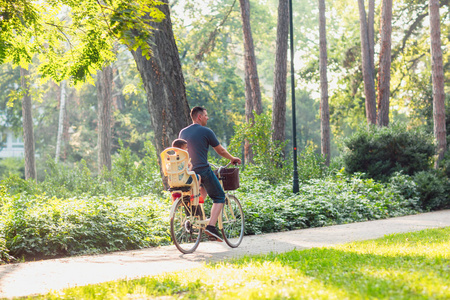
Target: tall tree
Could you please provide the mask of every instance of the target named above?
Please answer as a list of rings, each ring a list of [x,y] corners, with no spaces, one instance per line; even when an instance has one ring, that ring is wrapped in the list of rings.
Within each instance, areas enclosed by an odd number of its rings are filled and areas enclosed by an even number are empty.
[[[31,179],[36,180],[36,176],[35,151],[34,135],[32,113],[32,107],[30,89],[29,75],[29,71],[21,67],[20,66],[21,85],[23,93],[22,106],[23,131],[24,147],[25,171],[25,180]]]
[[[163,150],[171,145],[172,140],[178,136],[179,131],[190,123],[190,111],[186,96],[184,79],[177,46],[173,34],[169,8],[168,4],[168,0],[163,0],[164,4],[158,8],[166,15],[164,20],[157,23],[150,20],[148,21],[151,26],[155,28],[151,40],[151,56],[148,60],[141,48],[131,52],[136,62],[137,68],[140,73],[147,96],[147,105],[155,135],[155,146],[157,153],[161,153]]]
[[[375,95],[374,76],[372,67],[371,67],[369,39],[368,36],[368,27],[365,8],[364,0],[358,0],[359,11],[360,21],[360,31],[362,62],[362,67],[364,86],[366,112],[366,116],[368,124],[376,124],[376,100]]]
[[[444,75],[441,44],[440,23],[439,0],[429,0],[430,27],[431,43],[432,72],[433,94],[433,111],[434,131],[434,135],[437,141],[437,153],[438,157],[436,163],[436,169],[439,165],[439,163],[443,158],[446,151],[446,130],[445,107]]]
[[[247,123],[252,124],[254,118],[253,115],[254,110],[258,115],[262,113],[262,107],[261,94],[255,54],[252,33],[250,23],[250,5],[249,0],[240,0],[240,4],[245,52],[244,57],[246,94],[246,119]],[[251,145],[245,140],[245,162],[252,162],[252,156]]]
[[[373,76],[375,76],[374,52],[375,38],[374,24],[375,12],[375,0],[369,0],[368,17],[367,24],[369,48],[369,58]]]
[[[250,22],[250,5],[249,0],[240,0],[240,4],[244,42],[244,47],[245,51],[244,55],[245,65],[245,75],[248,81],[250,89],[249,89],[252,101],[253,106],[253,110],[258,114],[262,113],[262,107],[260,85],[258,76],[256,59],[253,40],[251,27]]]
[[[276,48],[276,55],[274,75],[273,102],[272,100],[272,127],[273,131],[272,136],[272,141],[284,142],[285,138],[286,116],[286,93],[287,85],[286,87],[287,77],[287,56],[288,42],[289,20],[289,0],[279,0],[278,9],[277,33]]]
[[[60,107],[58,125],[57,137],[56,148],[55,161],[57,164],[60,158],[62,140],[64,127],[66,112],[66,82],[64,79],[60,84],[59,103]]]
[[[112,96],[113,74],[111,65],[103,67],[102,71],[97,71],[97,90],[98,110],[97,114],[98,118],[98,128],[97,126],[98,134],[97,142],[98,150],[98,169],[99,175],[106,167],[110,172],[111,168],[111,116]]]
[[[330,162],[330,157],[331,153],[330,146],[330,121],[328,99],[328,92],[327,69],[327,49],[326,28],[325,5],[325,0],[319,0],[319,23],[320,45],[320,68],[319,66],[320,78],[321,97],[320,106],[321,130],[321,152],[324,157],[326,161],[326,165],[329,166]]]
[[[381,22],[381,26],[380,30],[381,34],[381,38],[380,61],[379,66],[378,95],[377,100],[378,104],[377,123],[378,126],[388,126],[389,122],[390,84],[391,53],[392,15],[392,0],[383,0],[382,3]]]

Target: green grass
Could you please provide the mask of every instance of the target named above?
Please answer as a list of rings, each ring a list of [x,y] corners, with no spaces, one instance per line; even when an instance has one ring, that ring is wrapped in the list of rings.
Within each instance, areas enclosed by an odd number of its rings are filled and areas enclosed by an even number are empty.
[[[317,248],[280,254],[273,254],[245,257],[240,259],[213,264],[208,264],[198,269],[133,280],[114,281],[102,284],[73,288],[39,297],[39,299],[168,299],[338,299],[450,299],[450,227],[440,229],[432,229],[413,233],[389,235],[380,239],[353,243],[325,248]]]

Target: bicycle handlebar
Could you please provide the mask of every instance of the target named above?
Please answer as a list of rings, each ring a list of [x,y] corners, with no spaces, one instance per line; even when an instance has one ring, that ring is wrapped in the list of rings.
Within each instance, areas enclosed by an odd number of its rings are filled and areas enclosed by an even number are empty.
[[[216,169],[225,168],[226,168],[231,164],[232,164],[231,160],[229,163],[224,166],[218,166],[211,163],[208,164]]]

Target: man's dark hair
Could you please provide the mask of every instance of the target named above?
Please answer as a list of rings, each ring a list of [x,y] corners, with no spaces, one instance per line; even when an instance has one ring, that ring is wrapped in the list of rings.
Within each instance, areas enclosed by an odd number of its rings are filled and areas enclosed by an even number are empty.
[[[197,106],[193,108],[192,109],[190,113],[191,119],[194,121],[198,115],[199,113],[203,113],[206,109],[202,107],[198,106]]]
[[[183,139],[175,139],[172,143],[172,147],[181,148],[182,148],[183,145],[187,145],[187,141]]]

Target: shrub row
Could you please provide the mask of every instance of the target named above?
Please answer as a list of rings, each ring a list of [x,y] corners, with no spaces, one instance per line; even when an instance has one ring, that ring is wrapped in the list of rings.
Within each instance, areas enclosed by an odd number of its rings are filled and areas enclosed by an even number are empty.
[[[152,196],[133,198],[92,197],[72,199],[59,199],[55,197],[27,195],[23,194],[11,196],[4,195],[2,202],[1,225],[1,234],[4,248],[0,248],[3,253],[3,258],[7,260],[9,255],[28,258],[64,256],[100,253],[121,250],[128,250],[167,244],[170,242],[168,222],[169,203],[163,199]]]
[[[321,226],[379,219],[417,213],[421,211],[419,203],[419,194],[415,189],[415,185],[410,177],[399,175],[395,184],[388,184],[376,182],[371,179],[363,179],[357,175],[349,178],[339,175],[335,178],[313,179],[300,185],[300,190],[298,194],[293,194],[291,185],[286,184],[272,188],[265,182],[246,182],[243,189],[236,193],[239,199],[243,199],[243,203],[246,220],[246,234],[256,234],[289,230],[301,228]],[[414,191],[408,195],[404,190]]]

